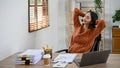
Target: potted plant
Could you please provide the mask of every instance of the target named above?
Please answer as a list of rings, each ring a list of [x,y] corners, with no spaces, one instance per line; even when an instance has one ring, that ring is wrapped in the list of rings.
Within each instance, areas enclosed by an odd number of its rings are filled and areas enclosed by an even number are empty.
[[[115,9],[115,14],[112,16],[113,20],[112,19],[113,23],[114,23],[118,21],[120,21],[120,9],[116,10]],[[120,25],[119,23],[119,27],[120,29]]]
[[[95,11],[98,15],[100,19],[101,16],[100,16],[102,13],[102,1],[100,0],[94,0],[95,6]]]

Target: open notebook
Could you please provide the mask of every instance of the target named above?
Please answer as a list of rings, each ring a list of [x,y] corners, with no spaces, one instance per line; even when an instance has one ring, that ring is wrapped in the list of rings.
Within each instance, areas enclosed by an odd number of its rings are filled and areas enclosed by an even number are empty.
[[[53,64],[53,68],[65,68],[66,67],[68,63],[72,63],[75,58],[77,55],[78,54],[67,53],[63,54],[60,54],[53,60],[58,63]]]
[[[55,61],[59,61],[68,63],[72,63],[75,58],[77,55],[78,54],[74,54],[68,53],[70,54],[66,53],[64,54],[60,54],[53,60]]]

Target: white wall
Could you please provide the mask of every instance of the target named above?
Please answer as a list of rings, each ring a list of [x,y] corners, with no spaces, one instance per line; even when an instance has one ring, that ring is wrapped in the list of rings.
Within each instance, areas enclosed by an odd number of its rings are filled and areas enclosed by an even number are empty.
[[[29,48],[34,48],[35,37],[35,33],[29,33],[28,30],[28,3],[27,1],[29,0],[0,0],[0,60],[1,60],[17,52],[22,51]]]
[[[65,9],[66,3],[65,5],[66,1],[67,0],[49,0],[49,19],[50,17],[49,21],[50,25],[49,27],[38,31],[36,37],[36,48],[41,48],[41,47],[46,45],[47,43],[49,46],[53,46],[54,47],[53,51],[54,51],[65,48],[67,47],[66,42],[66,27],[65,27],[67,23],[66,20],[66,7]]]
[[[106,23],[105,34],[105,49],[111,49],[112,45],[112,29],[111,31],[112,27],[112,25],[111,18],[112,20],[111,13],[113,11],[110,11],[111,9],[110,5],[111,1],[107,0],[105,0],[105,19]]]

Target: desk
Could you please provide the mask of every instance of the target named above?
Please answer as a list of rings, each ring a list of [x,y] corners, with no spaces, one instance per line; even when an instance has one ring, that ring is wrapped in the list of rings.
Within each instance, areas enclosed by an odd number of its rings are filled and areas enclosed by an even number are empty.
[[[0,61],[0,68],[52,68],[52,64],[51,66],[44,66],[43,61],[41,61],[34,65],[19,65],[15,64],[15,59],[16,55],[16,54],[9,57],[2,61]],[[103,63],[89,66],[81,67],[80,68],[115,68],[120,68],[120,54],[110,54],[110,55],[108,59],[107,63]],[[68,64],[66,68],[79,68],[76,64],[74,62],[70,64]],[[78,54],[78,57],[77,55],[76,59],[81,58],[82,54]],[[54,58],[58,55],[57,54],[58,53],[53,54],[53,58]]]

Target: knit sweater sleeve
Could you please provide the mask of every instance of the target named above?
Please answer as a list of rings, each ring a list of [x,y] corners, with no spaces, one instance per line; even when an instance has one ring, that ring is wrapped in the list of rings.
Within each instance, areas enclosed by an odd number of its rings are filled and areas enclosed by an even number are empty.
[[[85,15],[85,13],[77,8],[75,8],[74,11],[73,21],[74,23],[74,28],[76,28],[80,26],[81,25],[79,20],[79,16],[80,16],[84,17]]]
[[[97,20],[96,23],[97,25],[94,31],[95,31],[94,34],[95,37],[97,37],[105,27],[106,27],[105,22],[104,20]]]

